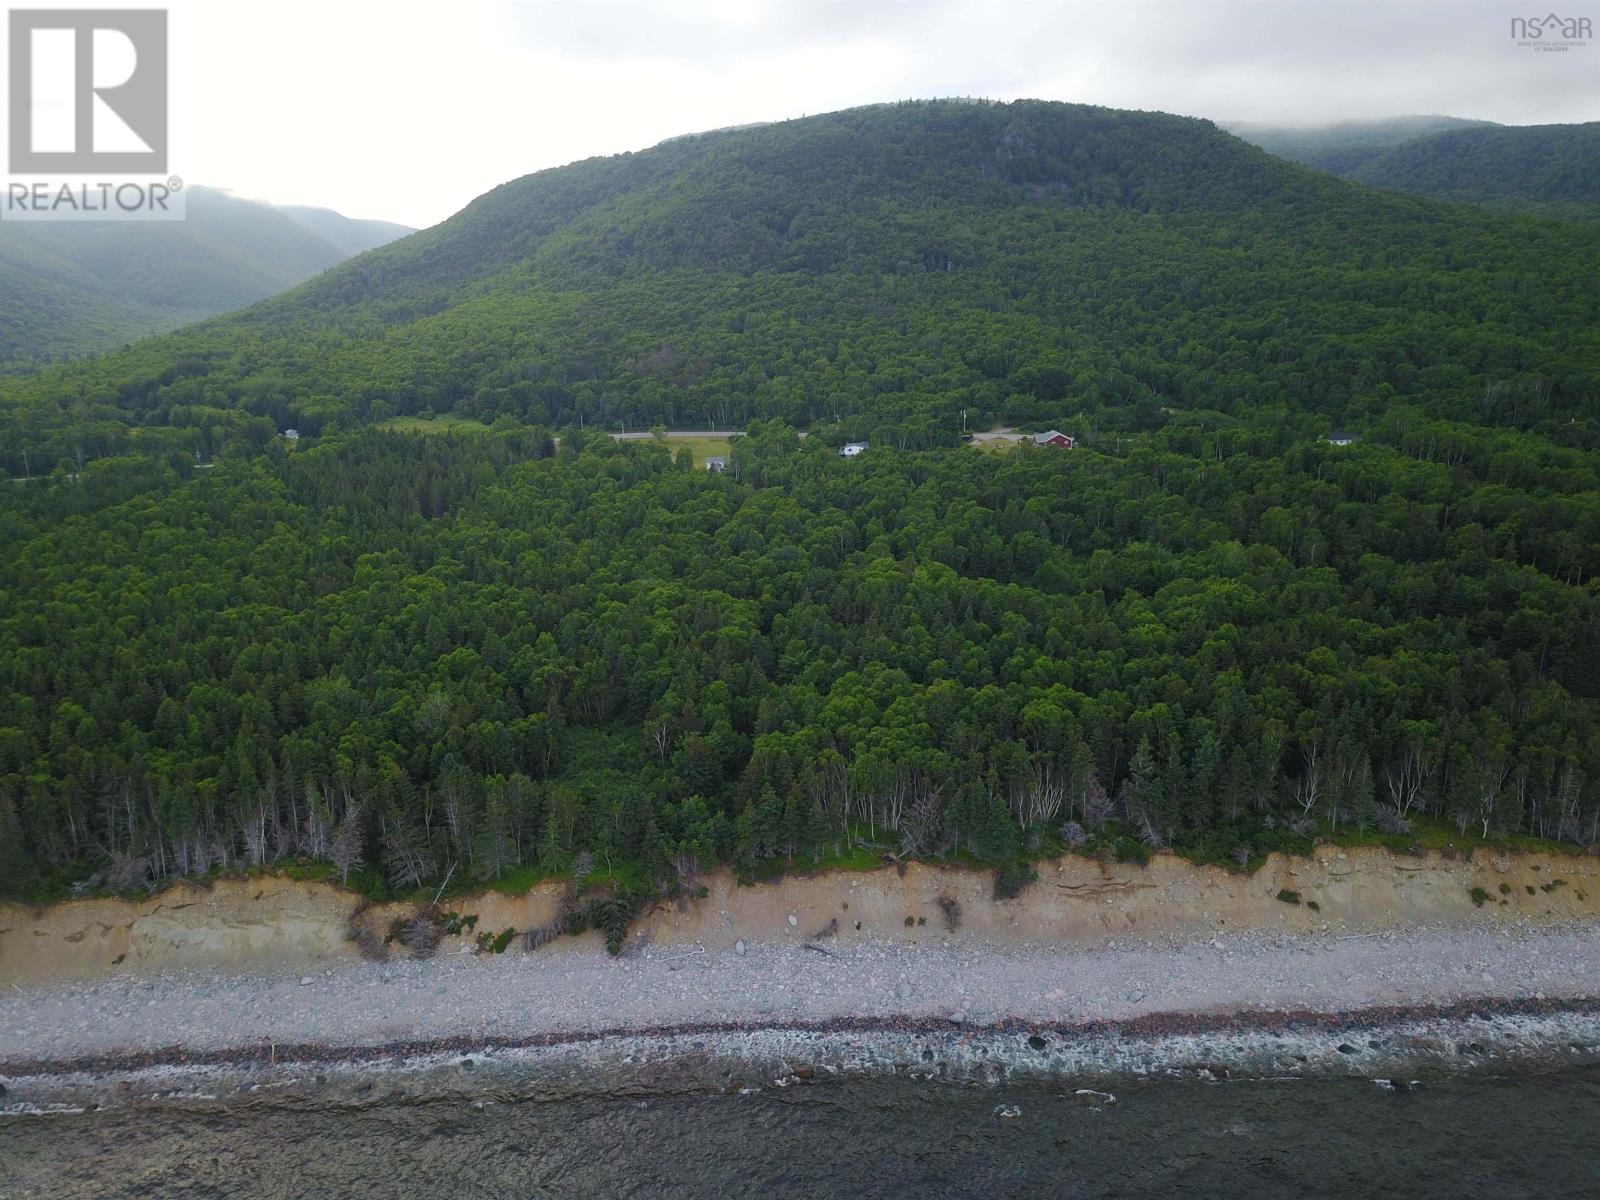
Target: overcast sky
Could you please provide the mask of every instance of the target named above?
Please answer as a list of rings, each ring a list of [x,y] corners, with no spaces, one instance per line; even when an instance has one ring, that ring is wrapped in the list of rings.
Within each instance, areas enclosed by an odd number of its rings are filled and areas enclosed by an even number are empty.
[[[1600,42],[1565,53],[1536,53],[1510,37],[1510,17],[1529,14],[1530,4],[1458,2],[1384,3],[1206,0],[1077,3],[952,0],[171,0],[173,169],[185,178],[272,200],[327,205],[349,214],[427,225],[441,220],[493,185],[543,167],[646,146],[682,132],[802,115],[897,98],[949,95],[1045,98],[1168,111],[1230,121],[1309,123],[1413,113],[1443,113],[1519,124],[1600,120]],[[1561,5],[1600,24],[1600,0]],[[66,6],[115,7],[114,0]]]

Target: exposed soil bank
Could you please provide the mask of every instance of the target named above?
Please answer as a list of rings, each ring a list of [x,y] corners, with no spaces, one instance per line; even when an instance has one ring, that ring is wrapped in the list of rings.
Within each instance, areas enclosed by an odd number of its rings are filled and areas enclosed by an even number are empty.
[[[1275,855],[1253,876],[1193,865],[1165,853],[1144,867],[1070,857],[1040,866],[1040,880],[1014,901],[994,902],[988,874],[913,864],[902,871],[834,872],[740,887],[726,870],[707,875],[704,900],[657,907],[635,926],[651,945],[726,949],[738,940],[795,945],[822,935],[832,944],[948,941],[951,945],[1100,947],[1121,936],[1169,942],[1222,933],[1366,934],[1423,927],[1465,928],[1573,922],[1600,919],[1600,857],[1497,853],[1406,856],[1374,848],[1344,849],[1328,846],[1304,858]],[[261,972],[315,969],[359,958],[349,934],[354,920],[381,934],[408,906],[363,906],[359,897],[331,885],[269,877],[176,887],[144,901],[84,900],[43,907],[0,904],[0,982],[38,984],[182,970]],[[561,886],[552,882],[515,897],[489,892],[450,901],[451,909],[478,918],[477,931],[528,930],[548,925],[558,915]],[[541,953],[595,952],[598,938],[557,941]],[[941,898],[959,905],[959,927],[947,932]],[[1300,904],[1279,899],[1280,893],[1296,893]]]

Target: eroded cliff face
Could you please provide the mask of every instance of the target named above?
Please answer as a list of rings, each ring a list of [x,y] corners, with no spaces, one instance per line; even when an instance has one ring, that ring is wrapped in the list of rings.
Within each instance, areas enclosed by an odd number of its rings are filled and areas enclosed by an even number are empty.
[[[704,899],[659,905],[634,924],[634,933],[662,945],[729,946],[737,940],[974,939],[990,942],[1097,946],[1117,937],[1176,938],[1249,931],[1361,933],[1425,925],[1600,919],[1600,857],[1480,852],[1472,857],[1396,855],[1383,850],[1322,847],[1308,857],[1273,856],[1254,876],[1235,874],[1161,854],[1145,867],[1070,858],[1040,865],[1039,880],[1014,901],[993,901],[989,874],[913,864],[870,872],[833,872],[743,887],[724,869],[706,876]],[[350,933],[363,926],[380,940],[395,919],[411,915],[410,905],[370,905],[336,886],[269,877],[182,885],[141,901],[83,900],[42,907],[0,904],[0,981],[23,984],[97,978],[117,972],[302,970],[361,955]],[[478,917],[476,932],[524,931],[549,925],[560,914],[561,884],[551,882],[516,897],[489,892],[450,901],[455,912]],[[602,953],[597,935],[552,941],[539,954]],[[440,953],[464,952],[474,945],[472,935],[446,939]]]

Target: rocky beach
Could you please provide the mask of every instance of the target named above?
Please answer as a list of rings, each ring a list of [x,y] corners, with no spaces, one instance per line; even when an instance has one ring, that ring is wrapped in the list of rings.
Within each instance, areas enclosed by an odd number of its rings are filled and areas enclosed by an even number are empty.
[[[599,1038],[689,1031],[792,1030],[877,1032],[1045,1029],[1151,1036],[1219,1028],[1303,1030],[1477,1013],[1560,1014],[1563,1030],[1593,1023],[1600,928],[1571,926],[1514,929],[1432,929],[1373,935],[1243,935],[1161,943],[1127,937],[1090,950],[1041,944],[989,949],[950,944],[736,942],[727,948],[636,945],[616,959],[583,942],[497,956],[445,953],[430,959],[344,964],[307,973],[239,974],[184,972],[27,988],[12,984],[0,998],[0,1071],[10,1078],[186,1064],[277,1063],[424,1055],[433,1050],[592,1044]],[[1364,1044],[1332,1061],[1361,1069]]]
[[[1600,889],[1594,856],[1397,854],[1326,847],[1309,859],[1277,858],[1251,876],[1160,857],[1147,868],[1070,858],[1042,866],[1039,881],[1014,901],[993,900],[983,874],[927,867],[826,873],[749,887],[715,874],[702,896],[646,912],[615,957],[594,933],[532,944],[514,935],[490,953],[476,931],[535,926],[557,909],[555,890],[459,897],[449,905],[474,918],[422,958],[369,936],[364,958],[355,935],[393,925],[411,909],[370,905],[328,885],[245,878],[177,889],[142,901],[96,900],[0,912],[0,1074],[10,1111],[73,1100],[62,1091],[159,1093],[149,1071],[191,1070],[296,1072],[307,1064],[428,1068],[438,1058],[482,1053],[548,1077],[558,1064],[670,1062],[704,1078],[764,1077],[789,1062],[918,1066],[935,1037],[934,1062],[963,1075],[982,1046],[982,1078],[994,1063],[1086,1075],[1207,1063],[1236,1072],[1331,1071],[1382,1077],[1417,1062],[1453,1068],[1497,1061],[1584,1062],[1600,1042]]]
[[[757,1147],[790,1146],[794,1161],[826,1163],[848,1142],[853,1177],[811,1179],[820,1194],[894,1195],[873,1169],[919,1128],[947,1147],[930,1177],[1016,1160],[1027,1178],[1052,1178],[1052,1158],[1007,1128],[1052,1130],[1073,1143],[1121,1138],[1121,1156],[1081,1166],[1102,1187],[1122,1187],[1152,1130],[1169,1146],[1136,1194],[1164,1194],[1206,1163],[1260,1162],[1286,1139],[1327,1138],[1330,1169],[1357,1160],[1375,1122],[1406,1118],[1419,1145],[1460,1123],[1477,1132],[1460,1180],[1521,1163],[1494,1152],[1499,1097],[1515,1089],[1533,1143],[1564,1113],[1591,1105],[1600,1066],[1600,924],[1591,918],[1594,859],[1384,863],[1329,855],[1326,863],[1287,862],[1249,879],[1168,863],[1087,874],[1083,863],[1065,862],[1016,902],[991,901],[978,875],[920,870],[830,875],[747,888],[718,881],[701,900],[647,914],[615,957],[594,933],[485,953],[471,933],[447,936],[421,959],[394,945],[380,962],[354,954],[344,932],[373,911],[343,893],[268,881],[230,881],[140,902],[96,901],[0,914],[10,956],[0,959],[0,1126],[20,1154],[0,1167],[0,1195],[315,1195],[357,1189],[394,1168],[420,1179],[445,1163],[486,1197],[541,1181],[547,1195],[602,1188],[619,1171],[685,1197]],[[462,900],[492,928],[549,898],[482,896]],[[1534,1172],[1541,1185],[1569,1183],[1579,1160],[1553,1144]],[[948,929],[940,901],[958,897],[961,917]],[[623,1159],[588,1157],[597,1137]],[[1278,896],[1292,881],[1305,890],[1297,904]],[[117,1149],[132,1139],[148,1151],[132,1160]],[[257,910],[293,918],[270,927]],[[1175,1110],[1194,1119],[1174,1136]],[[1470,888],[1504,899],[1475,904]],[[1243,1140],[1218,1146],[1216,1128]]]

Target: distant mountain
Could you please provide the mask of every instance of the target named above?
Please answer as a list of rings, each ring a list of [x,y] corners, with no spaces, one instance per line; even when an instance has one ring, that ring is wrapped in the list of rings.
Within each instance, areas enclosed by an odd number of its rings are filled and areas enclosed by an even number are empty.
[[[1382,153],[1349,174],[1350,178],[1380,186],[1448,200],[1568,219],[1600,219],[1600,123],[1518,127],[1491,127],[1453,130],[1414,139]]]
[[[414,231],[409,227],[385,221],[351,219],[329,209],[298,206],[277,206],[277,210],[303,229],[333,246],[347,256],[353,256],[401,238]]]
[[[0,317],[0,370],[15,369],[113,347],[129,340],[244,307],[289,288],[358,253],[401,237],[410,230],[387,222],[351,220],[327,209],[281,208],[194,186],[187,197],[187,220],[171,224],[0,222],[0,289],[7,299]]]
[[[1314,130],[1268,129],[1237,126],[1233,132],[1273,153],[1349,179],[1428,197],[1565,219],[1600,219],[1600,123],[1535,126],[1505,126],[1446,117],[1406,117],[1383,122],[1355,123]]]
[[[22,474],[21,445],[39,462],[133,445],[131,427],[205,422],[205,435],[182,443],[211,451],[237,432],[257,441],[289,425],[308,435],[430,411],[559,427],[743,427],[756,418],[847,425],[849,434],[913,446],[953,441],[963,421],[1058,424],[1074,413],[1154,427],[1189,409],[1254,420],[1271,411],[1308,429],[1355,428],[1410,402],[1437,416],[1479,420],[1488,387],[1523,421],[1564,420],[1592,411],[1597,353],[1593,267],[1600,230],[1526,229],[1490,213],[1360,186],[1275,158],[1202,120],[1054,103],[888,105],[669,141],[650,150],[549,169],[497,187],[442,224],[362,255],[256,307],[80,364],[0,385],[0,428],[13,409],[29,433],[0,467]],[[94,439],[80,439],[57,399],[67,393],[100,398]]]
[[[1370,121],[1352,121],[1314,127],[1278,127],[1261,124],[1239,123],[1227,126],[1230,132],[1278,156],[1344,177],[1392,148],[1430,134],[1460,129],[1494,127],[1493,123],[1439,115],[1411,115]]]

